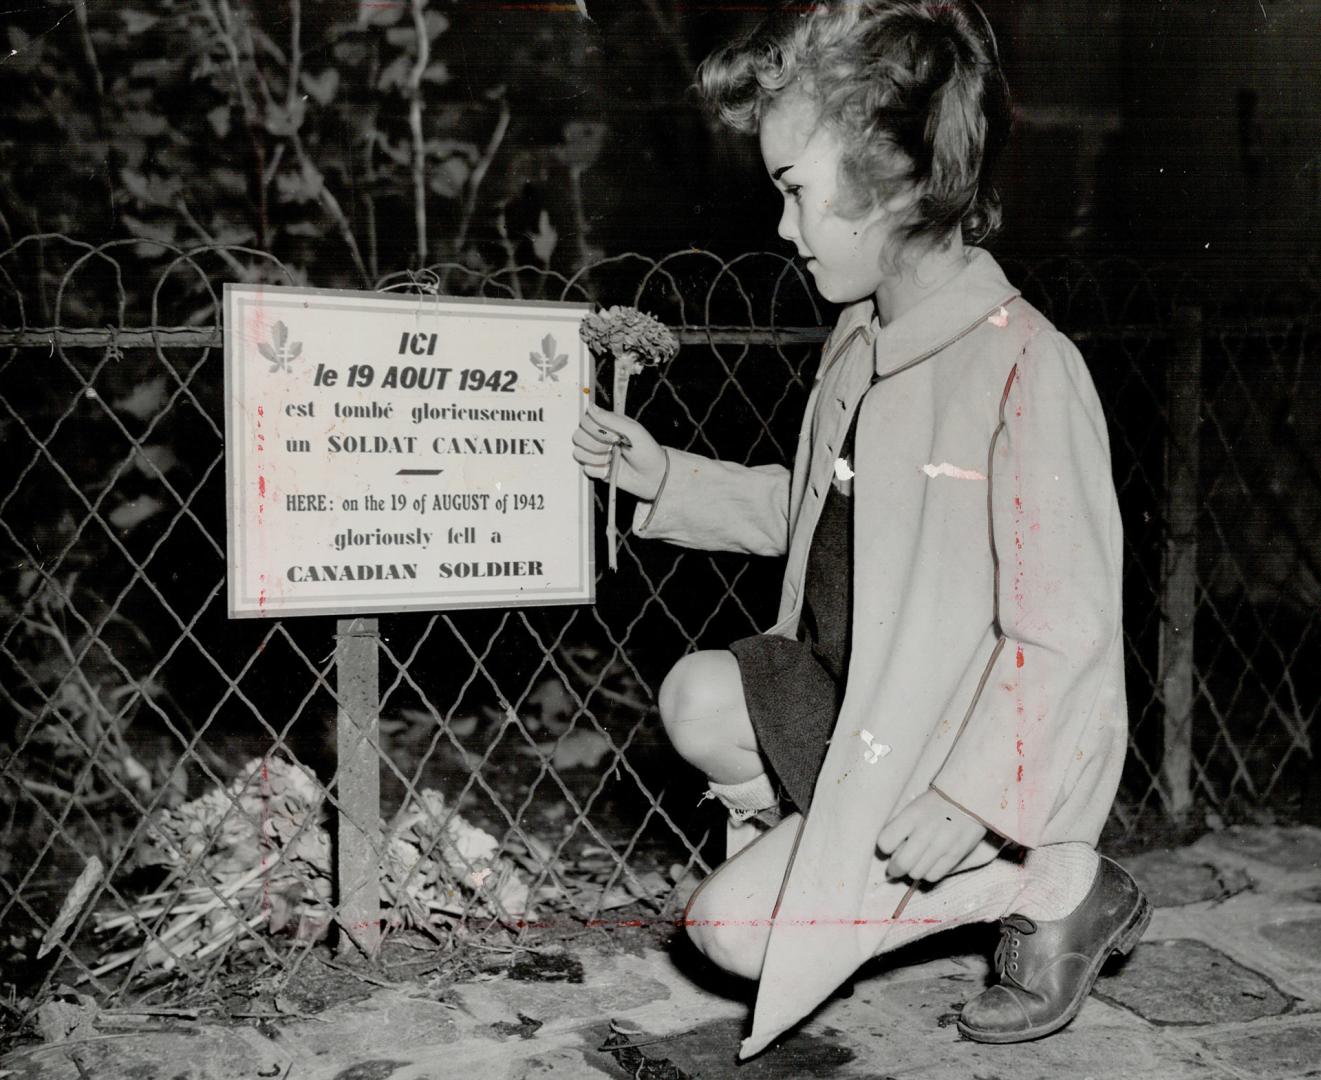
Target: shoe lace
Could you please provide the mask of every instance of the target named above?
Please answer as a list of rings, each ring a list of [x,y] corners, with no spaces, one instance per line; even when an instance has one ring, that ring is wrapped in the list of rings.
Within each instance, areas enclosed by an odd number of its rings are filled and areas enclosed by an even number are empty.
[[[1022,987],[1016,976],[1018,971],[1018,950],[1021,943],[1021,936],[1035,933],[1038,925],[1029,917],[1019,914],[1012,914],[1002,918],[1000,927],[1001,935],[994,956],[995,969],[1001,981],[1008,981]]]

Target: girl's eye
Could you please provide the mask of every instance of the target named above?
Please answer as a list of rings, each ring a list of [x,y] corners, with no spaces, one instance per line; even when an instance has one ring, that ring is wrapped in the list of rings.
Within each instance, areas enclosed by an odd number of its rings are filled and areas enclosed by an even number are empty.
[[[800,186],[794,185],[789,185],[784,190],[786,196],[798,201],[802,190]]]

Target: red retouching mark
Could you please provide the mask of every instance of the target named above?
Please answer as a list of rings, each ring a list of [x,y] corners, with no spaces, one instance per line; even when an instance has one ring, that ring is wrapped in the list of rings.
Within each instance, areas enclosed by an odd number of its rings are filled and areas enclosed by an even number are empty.
[[[802,919],[787,920],[782,918],[748,919],[701,919],[685,918],[678,920],[678,924],[685,927],[697,926],[722,927],[750,927],[754,928],[778,926],[857,926],[880,925],[939,925],[957,920],[931,916],[906,918]],[[620,925],[612,921],[609,925]],[[598,920],[603,926],[605,921]]]
[[[1023,757],[1024,755],[1024,744],[1022,739],[1018,738],[1016,741],[1016,751],[1018,756]]]
[[[259,500],[257,506],[256,523],[259,528],[264,524],[264,513],[266,493],[266,484],[264,475],[259,464],[258,467],[258,488]],[[264,453],[264,436],[261,432],[264,407],[259,403],[257,407],[256,434],[256,449],[258,453]],[[263,601],[259,597],[259,604]]]
[[[1020,764],[1017,769],[1017,781],[1020,785],[1023,781],[1024,766]]]
[[[1025,664],[1025,657],[1023,649],[1020,644],[1016,649],[1015,663],[1017,669],[1022,669]]]
[[[808,926],[938,926],[946,924],[962,925],[964,921],[953,917],[924,916],[907,918],[795,919],[698,919],[682,917],[676,918],[593,919],[583,922],[561,919],[532,920],[512,917],[501,922],[509,928],[550,930],[585,926],[592,928],[667,926],[688,927],[736,927],[767,928],[777,925]],[[383,915],[380,920],[361,920],[344,926],[350,931],[361,931],[376,928],[399,928],[404,924],[398,916]],[[451,928],[455,925],[450,919],[437,917],[430,924]],[[474,922],[481,921],[482,926],[489,926],[489,917],[474,916]]]

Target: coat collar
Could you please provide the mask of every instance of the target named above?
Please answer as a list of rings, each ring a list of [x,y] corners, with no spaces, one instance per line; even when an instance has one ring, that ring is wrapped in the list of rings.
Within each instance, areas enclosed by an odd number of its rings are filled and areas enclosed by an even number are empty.
[[[891,323],[881,327],[876,318],[874,301],[869,298],[847,307],[839,319],[839,341],[860,328],[862,336],[874,345],[875,375],[884,377],[926,359],[974,329],[1019,295],[1019,291],[1009,283],[996,260],[983,249],[970,247],[965,267],[946,283]]]

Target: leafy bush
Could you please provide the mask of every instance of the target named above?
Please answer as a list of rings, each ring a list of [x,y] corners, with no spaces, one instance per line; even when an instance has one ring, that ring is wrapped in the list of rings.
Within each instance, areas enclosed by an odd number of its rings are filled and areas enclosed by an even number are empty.
[[[264,0],[144,0],[139,6],[85,5],[15,13],[7,30],[8,61],[0,67],[0,95],[9,104],[0,123],[0,225],[10,235],[54,230],[93,240],[124,234],[143,239],[140,256],[159,259],[165,246],[242,245],[273,254],[302,281],[367,288],[384,273],[454,259],[484,270],[525,260],[572,270],[600,254],[588,241],[581,180],[600,155],[607,127],[577,111],[601,58],[589,47],[590,25],[573,12],[538,20],[534,34],[450,0]],[[277,266],[236,252],[225,255],[234,278],[276,280]],[[559,236],[567,232],[577,241],[560,251]]]

